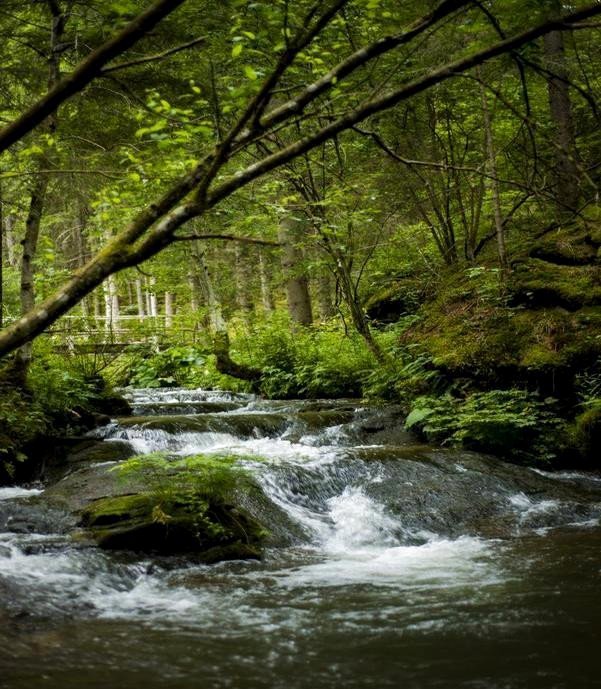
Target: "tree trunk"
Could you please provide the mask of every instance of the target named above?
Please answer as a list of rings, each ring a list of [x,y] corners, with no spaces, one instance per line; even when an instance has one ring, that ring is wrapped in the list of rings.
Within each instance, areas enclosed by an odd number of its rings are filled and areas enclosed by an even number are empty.
[[[150,278],[150,284],[148,293],[148,297],[149,303],[148,312],[151,317],[156,319],[158,315],[158,308],[156,292],[155,293],[156,278]]]
[[[501,208],[500,189],[497,172],[496,153],[493,136],[492,124],[485,84],[481,81],[480,86],[483,118],[488,165],[489,172],[491,176],[491,188],[494,216],[494,220],[497,243],[498,256],[501,267],[507,267],[507,260],[505,234],[504,223]],[[480,78],[480,70],[478,70],[478,75]]]
[[[35,279],[33,262],[36,254],[43,211],[49,180],[48,172],[49,162],[45,152],[37,156],[37,172],[31,194],[29,211],[26,221],[25,233],[22,243],[23,249],[21,263],[20,298],[22,315],[25,315],[35,307]],[[48,2],[51,15],[51,24],[48,63],[48,93],[61,79],[60,69],[61,43],[69,14],[62,12],[58,3]],[[17,356],[17,364],[25,380],[32,355],[32,342],[27,342],[20,347]],[[42,129],[51,134],[56,130],[57,124],[56,113],[51,113],[44,122]]]
[[[329,271],[326,267],[322,266],[318,268],[318,273],[315,280],[316,293],[319,317],[322,321],[326,321],[332,318],[336,315],[336,309],[334,303],[333,295],[332,278]]]
[[[33,263],[36,253],[42,215],[48,182],[48,174],[37,174],[31,194],[30,205],[26,222],[24,238],[22,242],[23,249],[21,262],[20,295],[21,313],[26,314],[35,306],[35,280]],[[25,377],[32,357],[32,343],[28,342],[21,346],[17,355],[18,364]]]
[[[274,305],[271,291],[271,287],[267,267],[267,259],[264,252],[260,250],[259,253],[259,272],[261,292],[261,298],[263,310],[267,315],[274,311]]]
[[[292,215],[292,211],[289,210],[287,215],[280,220],[278,234],[278,239],[282,247],[281,261],[285,279],[289,315],[293,323],[308,326],[313,322],[311,301],[308,284],[308,279],[302,268],[302,255],[298,247],[298,242],[301,237],[302,225],[300,221]]]
[[[235,241],[234,249],[235,253],[236,296],[237,304],[243,319],[247,324],[253,309],[253,305],[251,295],[251,289],[250,260],[248,246]]]
[[[146,315],[145,305],[141,279],[137,278],[135,281],[135,287],[136,299],[139,322],[143,322]]]
[[[548,78],[548,93],[551,116],[553,123],[556,148],[555,159],[556,167],[555,182],[556,186],[555,197],[559,216],[567,216],[577,210],[580,192],[580,173],[578,167],[578,156],[574,132],[571,101],[567,82],[568,70],[566,59],[563,32],[553,31],[544,36],[544,43],[546,68],[555,75]]]
[[[8,265],[13,268],[17,268],[19,264],[19,259],[17,247],[19,243],[15,235],[15,226],[17,222],[16,216],[12,214],[7,215],[4,211],[4,234],[6,254],[6,260]]]
[[[120,308],[117,283],[115,275],[111,275],[106,280],[104,284],[105,296],[105,330],[110,333],[114,333],[119,328],[120,312]]]
[[[387,359],[384,353],[374,338],[366,316],[361,306],[355,285],[349,270],[341,255],[338,255],[336,259],[337,266],[336,271],[342,295],[349,309],[351,319],[356,330],[363,339],[367,347],[379,363],[386,363]]]
[[[100,300],[99,296],[98,291],[93,291],[93,305],[94,317],[96,321],[100,320],[101,316],[101,311]]]
[[[172,292],[166,291],[164,295],[164,302],[165,324],[165,328],[170,330],[173,326],[174,306],[174,297]]]
[[[197,241],[193,243],[192,251],[197,261],[199,269],[198,278],[200,288],[204,296],[204,300],[208,308],[209,328],[213,334],[226,331],[226,323],[223,317],[221,303],[214,289],[213,283],[208,265],[206,259],[205,251]]]

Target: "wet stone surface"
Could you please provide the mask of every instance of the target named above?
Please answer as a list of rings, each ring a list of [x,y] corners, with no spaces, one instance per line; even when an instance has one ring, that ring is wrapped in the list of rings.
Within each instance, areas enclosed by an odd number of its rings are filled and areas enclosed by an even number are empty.
[[[601,563],[601,475],[545,471],[512,465],[473,453],[436,449],[420,444],[404,432],[399,409],[365,407],[355,400],[265,402],[254,397],[213,391],[143,390],[127,393],[136,418],[114,420],[72,450],[48,472],[45,486],[0,489],[0,687],[15,689],[102,687],[191,689],[197,686],[244,688],[409,687],[483,687],[495,689],[574,689],[599,686],[597,660],[601,631],[598,580]],[[78,524],[84,511],[96,501],[141,493],[144,483],[118,481],[112,469],[129,456],[160,452],[175,460],[199,454],[234,455],[253,476],[253,488],[236,496],[236,507],[269,528],[261,560],[233,559],[222,553],[212,565],[191,556],[98,549]]]

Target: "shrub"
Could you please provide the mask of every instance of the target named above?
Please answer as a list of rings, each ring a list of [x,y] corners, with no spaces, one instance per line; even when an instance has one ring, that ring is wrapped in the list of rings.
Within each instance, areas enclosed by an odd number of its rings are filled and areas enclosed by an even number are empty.
[[[140,359],[134,364],[127,382],[135,387],[152,388],[180,386],[185,386],[189,379],[194,366],[202,366],[205,362],[205,355],[193,347],[176,346]]]
[[[286,318],[276,316],[268,325],[255,328],[250,336],[236,338],[232,345],[232,356],[260,369],[263,373],[260,383],[260,391],[268,397],[290,398],[299,396],[312,398],[323,397],[329,398],[349,396],[353,397],[362,395],[362,380],[375,364],[359,335],[345,333],[335,326],[323,327],[319,330],[298,327],[292,332]]]
[[[542,461],[548,461],[557,457],[559,432],[565,425],[554,413],[554,400],[540,400],[536,394],[514,389],[475,393],[461,400],[448,395],[437,397],[422,396],[414,400],[411,411],[404,424],[408,430],[413,430],[426,439],[445,444],[460,445],[469,449],[501,455],[509,458]]]

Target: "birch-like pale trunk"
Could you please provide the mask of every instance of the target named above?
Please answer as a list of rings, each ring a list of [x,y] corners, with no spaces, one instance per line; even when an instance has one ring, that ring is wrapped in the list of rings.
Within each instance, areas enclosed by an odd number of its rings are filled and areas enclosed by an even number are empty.
[[[274,305],[268,271],[267,266],[267,259],[263,250],[259,250],[259,273],[261,293],[261,300],[263,311],[267,314],[274,312]]]
[[[166,291],[164,294],[164,304],[165,326],[166,329],[170,329],[173,327],[174,307],[174,296],[172,292]]]
[[[281,261],[285,282],[288,310],[292,322],[300,325],[309,326],[313,321],[312,308],[308,278],[302,266],[303,256],[298,244],[303,237],[302,222],[293,215],[293,210],[289,209],[287,214],[280,219],[278,230],[278,240],[281,246]]]
[[[138,315],[140,322],[144,321],[146,313],[143,290],[142,286],[142,282],[140,278],[136,278],[135,283],[135,288],[136,300]]]

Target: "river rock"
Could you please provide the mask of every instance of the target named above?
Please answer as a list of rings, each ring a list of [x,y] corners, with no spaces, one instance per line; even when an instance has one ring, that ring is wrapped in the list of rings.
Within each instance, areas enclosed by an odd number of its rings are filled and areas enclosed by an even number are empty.
[[[192,501],[174,498],[165,502],[158,501],[157,496],[149,492],[102,498],[91,503],[82,511],[81,522],[101,548],[139,551],[164,554],[195,553],[202,562],[213,562],[221,560],[259,558],[261,553],[260,544],[263,537],[263,530],[260,524],[246,513],[233,505],[217,501],[208,501],[206,509],[201,509]]]

